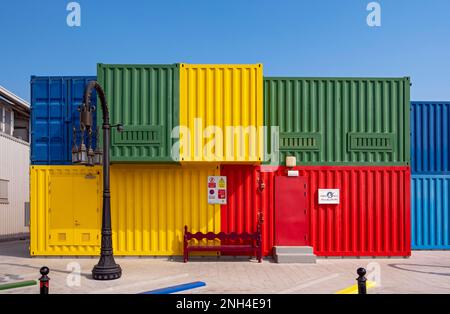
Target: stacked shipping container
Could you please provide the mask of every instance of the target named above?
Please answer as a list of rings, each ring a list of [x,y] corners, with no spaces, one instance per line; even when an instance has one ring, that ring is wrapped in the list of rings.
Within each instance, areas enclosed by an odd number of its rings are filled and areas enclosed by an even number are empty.
[[[449,126],[450,116],[450,102],[413,102],[411,103],[412,183],[412,249],[450,249],[450,206],[449,202],[450,188],[450,153],[449,148],[450,130]]]
[[[72,164],[73,127],[76,131],[78,144],[80,140],[78,107],[81,105],[85,86],[88,82],[97,79],[93,76],[49,77],[47,76],[43,77],[31,76],[31,165],[68,165]],[[94,92],[91,101],[95,107],[97,99]],[[94,148],[96,139],[94,136],[93,141]]]
[[[99,64],[97,70],[99,84],[103,87],[109,105],[111,124],[123,123],[124,129],[123,133],[112,129],[111,140],[111,162],[145,162],[175,162],[179,160],[178,151],[171,157],[171,150],[175,140],[171,138],[172,129],[179,125],[179,65],[115,65]],[[102,116],[98,114],[96,123],[101,124]]]
[[[180,153],[182,162],[219,162],[234,163],[238,162],[249,163],[262,161],[263,143],[260,134],[263,123],[263,101],[262,78],[263,68],[261,64],[251,65],[197,65],[181,64],[180,73],[180,131]]]
[[[284,164],[286,156],[295,156],[302,165],[410,165],[409,113],[409,97],[410,83],[409,78],[390,79],[372,78],[368,79],[358,78],[264,78],[264,122],[266,126],[279,127],[279,162]],[[271,142],[269,140],[268,145],[270,149]]]
[[[255,231],[258,211],[264,212],[263,241],[265,255],[270,255],[277,240],[277,230],[289,227],[277,225],[277,177],[287,177],[287,170],[296,170],[306,183],[307,242],[318,256],[406,256],[410,254],[410,209],[409,78],[389,79],[323,78],[262,78],[262,65],[111,65],[99,64],[97,73],[109,104],[112,123],[124,123],[124,133],[113,131],[111,151],[111,176],[113,243],[117,255],[181,255],[183,226],[187,224],[192,231],[224,231],[228,232]],[[81,102],[83,85],[75,101],[64,83],[54,87],[48,78],[41,87],[40,97],[32,97],[37,117],[34,128],[39,129],[39,121],[46,121],[48,131],[54,123],[59,127],[54,136],[35,136],[35,146],[46,152],[41,162],[37,157],[31,169],[31,255],[98,255],[100,241],[101,169],[62,165],[70,164],[71,130],[78,116],[74,110]],[[207,192],[208,176],[227,176],[227,203],[221,206],[209,204]],[[264,150],[269,153],[277,140],[276,136],[263,141],[262,126],[279,128],[279,151],[274,151],[275,160],[264,160]],[[318,189],[340,189],[340,202],[334,205],[318,204]],[[298,167],[288,168],[284,165],[286,156],[296,156]],[[67,130],[54,121],[68,121]],[[262,162],[275,162],[275,166],[261,166]],[[80,201],[78,194],[88,195]],[[62,119],[63,112],[71,118]]]
[[[335,166],[298,166],[288,170],[298,170],[300,177],[306,177],[309,197],[308,202],[309,244],[313,247],[314,253],[319,256],[407,256],[410,252],[410,213],[409,209],[410,175],[408,167],[400,166],[387,167]],[[259,166],[234,166],[226,165],[221,167],[221,174],[226,175],[230,189],[228,203],[222,206],[222,229],[227,232],[236,231],[253,231],[256,226],[256,215],[261,210],[264,216],[263,239],[265,255],[271,255],[276,240],[275,203],[275,176],[286,176],[287,167]],[[336,205],[317,204],[317,189],[340,189],[340,203]]]

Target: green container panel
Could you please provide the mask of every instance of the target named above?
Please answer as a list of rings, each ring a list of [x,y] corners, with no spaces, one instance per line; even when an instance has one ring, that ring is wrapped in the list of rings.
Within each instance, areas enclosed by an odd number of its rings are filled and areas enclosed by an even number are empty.
[[[268,77],[264,80],[264,122],[266,126],[279,126],[279,162],[284,165],[286,156],[296,156],[298,165],[410,165],[410,159],[410,103],[410,81],[409,77],[401,78],[308,78]],[[268,153],[272,144],[271,137],[267,136],[265,148]]]
[[[111,124],[123,123],[124,131],[120,132],[113,128],[111,132],[111,162],[178,162],[178,153],[172,158],[171,154],[172,144],[177,140],[171,138],[172,129],[179,125],[179,65],[122,65],[98,64],[97,71],[99,84],[104,88],[110,111]],[[102,125],[102,114],[97,114],[98,126]]]

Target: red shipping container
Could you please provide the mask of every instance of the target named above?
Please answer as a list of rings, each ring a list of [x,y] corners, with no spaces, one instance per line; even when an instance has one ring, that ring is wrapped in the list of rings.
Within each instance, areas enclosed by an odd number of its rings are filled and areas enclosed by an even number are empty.
[[[301,166],[291,169],[299,171],[299,175],[307,178],[308,192],[309,242],[317,256],[410,256],[411,251],[410,238],[410,167],[377,167],[323,166]],[[287,167],[277,167],[234,165],[222,165],[221,175],[227,176],[228,199],[227,204],[221,206],[221,227],[223,232],[252,232],[256,230],[257,212],[261,210],[264,216],[263,235],[264,255],[271,255],[275,238],[274,176],[287,176]],[[318,205],[318,189],[340,189],[340,201],[338,205]]]

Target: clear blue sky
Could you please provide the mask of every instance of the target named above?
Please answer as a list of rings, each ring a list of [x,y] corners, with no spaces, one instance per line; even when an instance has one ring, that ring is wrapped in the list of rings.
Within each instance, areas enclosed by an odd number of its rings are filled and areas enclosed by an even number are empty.
[[[382,24],[380,28],[369,28],[366,23],[366,6],[371,0],[150,0],[109,1],[105,0],[79,0],[81,7],[81,28],[69,28],[66,23],[68,0],[2,0],[0,6],[0,27],[2,38],[0,49],[0,84],[29,101],[29,75],[96,75],[96,62],[111,63],[173,63],[177,62],[198,63],[263,63],[265,76],[412,76],[412,100],[450,100],[450,0],[380,0],[382,11]]]

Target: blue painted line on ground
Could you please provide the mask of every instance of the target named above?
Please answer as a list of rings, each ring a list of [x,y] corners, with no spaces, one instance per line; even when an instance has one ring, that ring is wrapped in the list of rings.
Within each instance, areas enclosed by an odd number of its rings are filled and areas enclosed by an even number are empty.
[[[164,288],[149,291],[141,293],[139,294],[170,294],[178,292],[197,288],[201,287],[206,286],[206,282],[197,281],[199,282],[194,282],[172,286]]]

